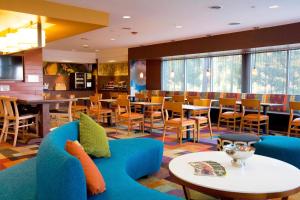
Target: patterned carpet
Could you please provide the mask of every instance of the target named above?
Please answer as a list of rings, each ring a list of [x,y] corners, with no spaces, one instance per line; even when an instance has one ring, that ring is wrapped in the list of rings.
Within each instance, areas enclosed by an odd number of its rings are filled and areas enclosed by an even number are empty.
[[[175,134],[168,134],[165,141],[163,163],[159,172],[151,176],[137,180],[142,184],[147,187],[166,193],[171,194],[183,198],[184,196],[183,191],[181,186],[174,183],[170,180],[168,169],[168,165],[171,159],[181,155],[193,152],[209,151],[216,150],[216,136],[220,134],[225,134],[229,132],[224,129],[218,131],[213,127],[214,136],[212,140],[206,130],[202,131],[200,138],[201,138],[199,143],[186,142],[181,145],[177,143]],[[35,156],[38,150],[38,145],[33,145],[13,147],[9,144],[5,144],[1,143],[0,146],[0,170],[5,169],[22,162]],[[111,140],[117,139],[130,138],[143,137],[148,138],[152,138],[160,140],[162,139],[160,130],[153,130],[150,135],[146,130],[144,134],[136,130],[128,135],[127,129],[121,126],[117,133],[115,128],[106,128],[107,134]],[[212,200],[216,198],[214,198],[191,190],[191,195],[192,199]],[[300,193],[288,198],[291,200],[300,200]]]

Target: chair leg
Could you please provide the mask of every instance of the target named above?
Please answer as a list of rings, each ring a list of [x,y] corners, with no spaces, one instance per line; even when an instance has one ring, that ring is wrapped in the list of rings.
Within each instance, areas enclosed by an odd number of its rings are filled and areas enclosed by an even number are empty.
[[[201,124],[197,125],[197,142],[199,142],[199,138],[201,127],[200,129],[200,125]],[[212,139],[212,134],[211,137]],[[211,135],[211,132],[210,133]]]
[[[243,125],[244,121],[245,120],[241,119],[240,128],[240,133],[241,133],[243,129]]]
[[[162,140],[164,143],[166,131],[166,126],[164,124],[163,132],[163,136]]]
[[[182,127],[180,127],[180,131],[179,136],[180,144],[182,144],[182,140],[183,132]]]
[[[7,121],[6,124],[7,122],[4,132],[4,142],[6,142],[9,128],[9,120],[7,120]]]
[[[193,130],[193,143],[196,143],[195,132],[195,130]],[[197,125],[197,138],[198,136],[198,123]],[[194,126],[194,128],[195,128],[195,127]]]
[[[35,121],[36,133],[37,138],[39,135],[39,126],[38,117],[35,117]]]
[[[266,134],[269,135],[269,118],[266,122]]]
[[[128,124],[128,135],[130,135],[131,127],[131,121],[129,119]]]
[[[7,125],[7,121],[8,120],[4,119],[3,124],[2,131],[1,129],[0,143],[3,141],[1,140],[5,138],[4,137],[6,130],[6,125],[7,127],[6,123]]]
[[[234,130],[232,131],[235,132],[236,126],[236,118],[234,118],[233,124],[234,122],[233,127]]]
[[[219,116],[218,121],[217,128],[218,132],[220,127],[220,122],[221,118]]]
[[[144,118],[142,122],[141,121],[142,132],[144,135]]]
[[[257,130],[258,128],[257,133],[258,137],[260,134],[260,121],[258,121],[258,127]]]
[[[208,120],[209,129],[211,140],[213,138],[212,129],[210,116],[209,115]]]
[[[14,137],[13,145],[15,148],[17,141],[18,134],[19,128],[19,120],[16,120],[15,124]]]

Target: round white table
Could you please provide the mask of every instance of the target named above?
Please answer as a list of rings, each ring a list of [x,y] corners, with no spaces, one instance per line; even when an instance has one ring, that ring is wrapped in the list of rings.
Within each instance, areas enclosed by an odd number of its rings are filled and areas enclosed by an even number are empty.
[[[225,152],[212,151],[210,152],[204,152],[187,154],[174,158],[169,164],[169,170],[171,176],[175,182],[182,185],[187,199],[190,198],[187,188],[193,189],[206,194],[224,199],[266,199],[279,198],[286,199],[291,195],[300,192],[300,170],[297,168],[285,162],[275,159],[259,155],[255,155],[246,160],[246,164],[244,167],[240,168],[232,166],[231,159]],[[188,162],[213,161],[220,163],[226,170],[226,175],[218,177],[216,176],[200,176],[194,175],[194,169]]]

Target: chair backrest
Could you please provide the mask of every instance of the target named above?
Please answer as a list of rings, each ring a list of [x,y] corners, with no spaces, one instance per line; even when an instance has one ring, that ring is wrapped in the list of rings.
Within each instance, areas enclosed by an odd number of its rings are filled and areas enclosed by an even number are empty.
[[[147,99],[147,95],[144,93],[135,93],[135,99],[138,101],[146,101]]]
[[[0,117],[5,117],[6,116],[6,112],[4,107],[4,103],[3,98],[5,97],[0,97]]]
[[[194,99],[193,101],[193,105],[202,106],[203,106],[211,107],[211,99]]]
[[[290,111],[295,111],[299,110],[300,112],[300,102],[289,102]]]
[[[17,98],[13,97],[4,97],[3,100],[5,113],[8,117],[9,118],[17,118],[19,117],[19,113],[17,105]]]
[[[154,103],[162,103],[163,105],[165,98],[161,96],[152,96],[151,98],[151,102]]]
[[[122,111],[124,114],[124,109],[125,111],[125,112],[130,114],[131,112],[130,102],[129,99],[125,98],[127,99],[118,98],[116,104],[117,102],[117,114],[121,114]]]
[[[117,99],[128,99],[128,94],[120,93],[117,97]]]
[[[242,99],[241,101],[243,108],[249,108],[259,111],[260,114],[261,105],[260,104],[260,100],[256,99]]]
[[[219,101],[219,113],[222,113],[222,111],[224,107],[227,108],[232,108],[234,112],[234,114],[237,110],[237,106],[236,101],[238,101],[234,98],[220,98]]]
[[[201,97],[195,96],[187,96],[187,102],[192,105],[194,103],[194,99],[197,99]]]
[[[90,107],[93,108],[101,109],[101,106],[100,99],[101,101],[100,97],[102,96],[97,95],[95,96],[90,96]]]
[[[296,111],[300,111],[300,102],[289,102],[290,112],[290,120],[292,120],[294,116],[294,112]]]
[[[185,101],[185,96],[183,95],[174,95],[172,99],[174,103],[175,102],[179,102],[184,103]]]
[[[166,120],[168,120],[169,116],[168,111],[171,111],[172,113],[176,113],[181,119],[183,122],[183,118],[184,116],[182,107],[183,103],[181,102],[170,102],[166,101],[165,103],[164,101],[163,112],[163,118]]]
[[[110,98],[112,99],[116,99],[118,96],[118,92],[110,92]]]

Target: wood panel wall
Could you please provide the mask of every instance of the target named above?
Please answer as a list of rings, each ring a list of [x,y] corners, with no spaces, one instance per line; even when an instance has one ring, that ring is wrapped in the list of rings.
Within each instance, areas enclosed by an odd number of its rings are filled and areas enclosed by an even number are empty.
[[[251,48],[271,46],[293,44],[300,43],[299,31],[300,29],[300,23],[294,23],[290,24],[253,30],[231,33],[193,39],[177,41],[133,48],[129,48],[128,56],[129,60],[142,59],[155,59],[168,56],[191,54],[232,50],[246,49]]]
[[[9,85],[10,87],[10,91],[0,92],[0,94],[10,95],[11,94],[22,93],[26,94],[41,95],[43,92],[43,71],[42,64],[43,66],[42,55],[42,49],[33,49],[35,50],[30,50],[26,51],[21,54],[17,54],[19,55],[23,55],[24,57],[24,62],[23,60],[24,68],[24,81],[1,81],[0,79],[0,85]],[[38,75],[39,77],[39,82],[35,82],[35,83],[28,82],[28,75]]]
[[[149,90],[161,90],[161,60],[159,59],[152,59],[150,60],[146,60],[146,89]]]

